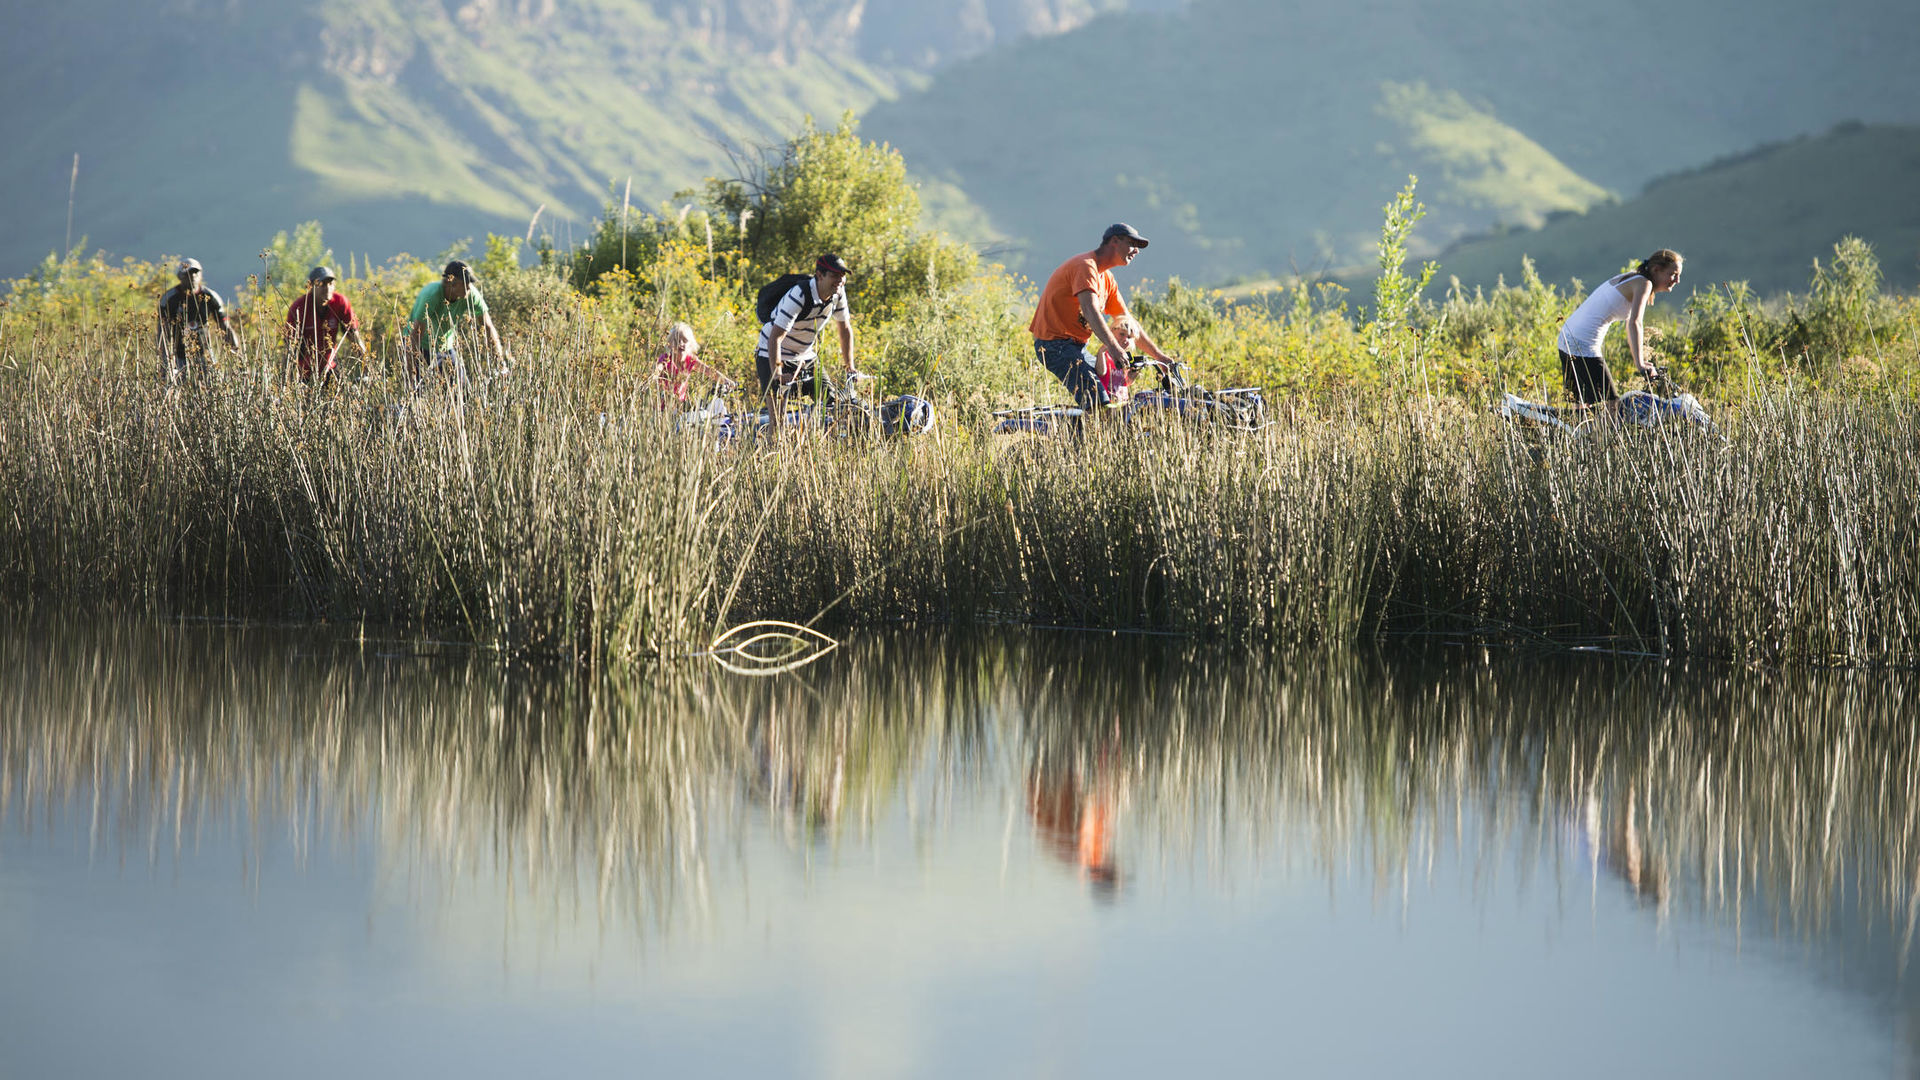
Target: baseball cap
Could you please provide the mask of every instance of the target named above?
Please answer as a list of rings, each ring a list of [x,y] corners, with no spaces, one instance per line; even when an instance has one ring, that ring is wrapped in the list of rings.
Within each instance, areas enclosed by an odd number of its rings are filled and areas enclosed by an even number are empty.
[[[1116,237],[1124,237],[1140,248],[1146,248],[1150,242],[1131,225],[1124,223],[1116,223],[1107,227],[1101,238],[1102,243]]]
[[[828,271],[844,275],[849,275],[850,271],[846,263],[836,254],[828,253],[817,257],[815,271]]]
[[[308,274],[307,279],[310,284],[319,281],[328,281],[335,280],[336,276],[331,268],[322,265],[314,267]]]
[[[443,278],[456,277],[466,282],[471,283],[475,281],[475,276],[469,265],[465,261],[456,259],[447,263],[442,274]]]
[[[201,265],[196,259],[188,258],[184,258],[179,263],[176,272],[182,274],[192,271],[198,271],[203,269]]]

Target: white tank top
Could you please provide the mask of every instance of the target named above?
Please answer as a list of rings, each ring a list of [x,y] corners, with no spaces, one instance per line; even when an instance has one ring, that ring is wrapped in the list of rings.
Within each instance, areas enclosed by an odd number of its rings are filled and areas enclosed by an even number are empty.
[[[1602,343],[1611,324],[1625,319],[1630,311],[1631,303],[1618,287],[1641,275],[1629,272],[1599,285],[1565,322],[1558,337],[1557,349],[1570,355],[1597,358],[1602,356]]]

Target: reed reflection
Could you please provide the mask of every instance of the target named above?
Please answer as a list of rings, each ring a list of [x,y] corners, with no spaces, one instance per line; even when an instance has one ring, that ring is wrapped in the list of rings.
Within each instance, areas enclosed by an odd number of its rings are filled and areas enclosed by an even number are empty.
[[[1912,680],[1885,674],[1775,676],[1570,659],[1510,661],[1273,657],[1180,644],[1127,647],[1052,634],[873,636],[792,677],[750,681],[692,666],[620,680],[578,681],[420,644],[347,641],[252,627],[52,626],[1,634],[0,844],[59,816],[85,814],[95,849],[163,861],[181,858],[208,828],[293,836],[302,855],[371,835],[381,858],[446,888],[509,887],[548,903],[557,918],[623,919],[644,935],[715,919],[715,877],[741,873],[742,837],[760,823],[799,857],[868,843],[882,820],[904,820],[932,859],[960,804],[997,801],[1026,822],[1034,852],[1082,880],[1093,897],[1125,902],[1131,881],[1191,867],[1213,881],[1275,867],[1329,877],[1362,866],[1376,895],[1402,895],[1444,858],[1474,867],[1477,888],[1584,865],[1593,889],[1612,881],[1663,919],[1676,910],[1820,933],[1840,920],[1893,934],[1904,965],[1920,888]]]

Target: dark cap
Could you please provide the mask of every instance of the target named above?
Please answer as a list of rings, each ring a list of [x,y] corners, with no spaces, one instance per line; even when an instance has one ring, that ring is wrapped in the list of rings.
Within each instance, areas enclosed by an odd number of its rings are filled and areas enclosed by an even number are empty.
[[[332,269],[323,265],[312,268],[307,277],[309,284],[320,281],[333,281],[336,277]]]
[[[457,278],[471,284],[476,280],[473,271],[465,261],[456,259],[447,263],[442,274],[442,278]]]
[[[828,253],[817,257],[815,268],[816,272],[828,271],[844,275],[850,274],[850,270],[846,263],[836,254]]]
[[[1120,237],[1128,239],[1139,248],[1146,248],[1150,242],[1130,225],[1123,223],[1116,223],[1107,227],[1102,236],[1101,240],[1102,244],[1113,238]]]

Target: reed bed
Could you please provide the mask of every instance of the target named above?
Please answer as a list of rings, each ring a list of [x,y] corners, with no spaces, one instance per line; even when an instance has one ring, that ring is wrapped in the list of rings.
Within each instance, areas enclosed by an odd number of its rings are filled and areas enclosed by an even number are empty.
[[[1623,890],[1659,914],[1691,912],[1764,933],[1869,929],[1909,946],[1920,883],[1920,767],[1910,677],[1845,672],[1694,677],[1674,666],[1584,660],[1514,663],[1292,656],[1180,643],[1142,649],[1077,635],[874,636],[792,679],[739,681],[700,664],[637,678],[577,679],[510,671],[468,652],[423,655],[406,642],[359,643],[219,625],[58,625],[15,628],[0,637],[0,850],[23,832],[86,829],[96,857],[168,864],[230,837],[250,849],[371,852],[386,876],[452,892],[476,884],[513,889],[533,908],[658,934],[715,918],[714,888],[743,881],[747,833],[766,828],[803,858],[868,850],[881,823],[907,821],[923,857],[934,858],[962,808],[1000,800],[1042,854],[1051,817],[1099,811],[1110,824],[1112,878],[1123,893],[1144,878],[1240,885],[1255,875],[1319,876],[1401,902],[1442,863],[1468,868],[1479,889]]]
[[[265,376],[271,357],[255,357],[178,388],[156,386],[138,343],[101,334],[61,363],[21,362],[0,372],[0,596],[71,606],[280,616],[435,628],[508,653],[559,656],[587,665],[684,654],[730,623],[760,616],[849,626],[903,620],[1040,622],[1337,646],[1394,635],[1465,635],[1771,663],[1911,665],[1920,654],[1920,408],[1902,398],[1840,398],[1761,388],[1724,425],[1724,439],[1676,430],[1547,441],[1508,427],[1482,408],[1423,396],[1341,412],[1296,408],[1261,433],[1100,428],[1084,439],[1008,441],[953,427],[905,444],[800,437],[723,447],[681,431],[657,404],[578,364],[563,333],[523,343],[515,375],[469,395],[407,395],[383,380],[316,395]]]

